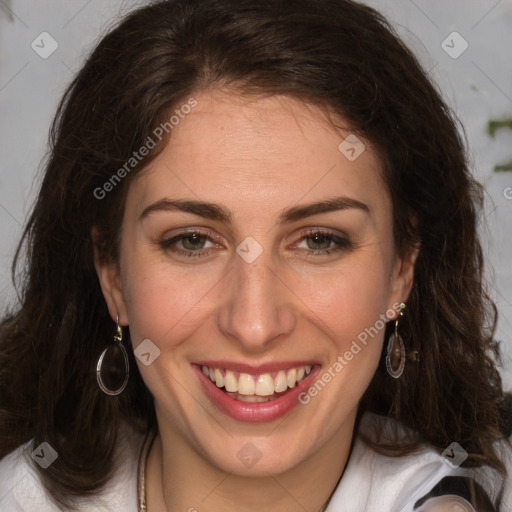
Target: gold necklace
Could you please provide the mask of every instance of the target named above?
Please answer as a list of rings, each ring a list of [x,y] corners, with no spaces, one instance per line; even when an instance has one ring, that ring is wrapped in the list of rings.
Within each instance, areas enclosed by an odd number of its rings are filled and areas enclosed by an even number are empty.
[[[137,490],[138,512],[147,512],[145,483],[145,472],[148,455],[154,440],[155,440],[157,433],[156,431],[152,431],[147,434],[142,446],[139,456],[137,476]]]

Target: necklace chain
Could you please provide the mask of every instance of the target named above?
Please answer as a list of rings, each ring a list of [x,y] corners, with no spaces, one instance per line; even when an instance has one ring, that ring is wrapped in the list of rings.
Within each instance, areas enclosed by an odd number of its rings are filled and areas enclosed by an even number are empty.
[[[137,490],[138,512],[147,512],[145,483],[145,476],[146,464],[149,453],[150,450],[157,433],[153,431],[148,433],[144,441],[139,455],[137,477]]]

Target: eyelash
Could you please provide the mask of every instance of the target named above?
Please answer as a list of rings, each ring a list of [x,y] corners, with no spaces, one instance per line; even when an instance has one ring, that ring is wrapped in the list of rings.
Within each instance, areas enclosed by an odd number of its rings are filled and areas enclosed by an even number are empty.
[[[325,249],[310,249],[309,254],[314,256],[329,255],[339,252],[354,249],[354,244],[346,237],[335,236],[333,233],[326,230],[311,228],[301,232],[299,242],[317,235],[324,237],[336,245]]]
[[[325,249],[302,249],[308,252],[310,256],[315,256],[330,255],[337,252],[346,251],[353,249],[354,245],[348,238],[337,236],[330,232],[322,229],[308,229],[300,233],[299,241],[294,244],[296,245],[306,239],[318,235],[326,238],[336,246]],[[206,249],[200,249],[196,251],[192,250],[186,250],[176,247],[177,243],[194,235],[196,235],[219,246],[211,232],[204,232],[197,230],[193,230],[181,233],[169,239],[160,241],[159,245],[164,252],[168,251],[181,256],[190,257],[200,257],[207,256],[210,248]]]
[[[204,250],[203,249],[195,251],[181,249],[176,247],[176,244],[181,241],[194,235],[197,235],[213,243],[216,243],[211,232],[204,232],[197,230],[193,230],[189,231],[183,232],[169,239],[163,240],[158,243],[163,250],[172,252],[181,256],[190,257],[200,257],[208,255],[208,249]]]

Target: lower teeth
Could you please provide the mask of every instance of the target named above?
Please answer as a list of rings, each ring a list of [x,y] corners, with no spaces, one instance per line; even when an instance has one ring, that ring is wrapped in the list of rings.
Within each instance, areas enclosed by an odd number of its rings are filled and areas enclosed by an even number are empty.
[[[229,396],[234,399],[239,401],[255,403],[265,402],[274,400],[278,398],[286,392],[279,393],[275,393],[269,396],[249,395],[242,395],[237,392],[226,392],[223,387],[224,392]]]

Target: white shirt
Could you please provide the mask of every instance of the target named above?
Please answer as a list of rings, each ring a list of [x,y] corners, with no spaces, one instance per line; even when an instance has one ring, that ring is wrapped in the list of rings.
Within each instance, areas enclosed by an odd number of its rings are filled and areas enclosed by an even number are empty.
[[[33,451],[31,440],[0,461],[0,512],[62,512],[49,497],[41,483],[31,455]],[[118,463],[114,477],[106,486],[104,491],[94,493],[94,497],[78,500],[76,503],[78,512],[137,512],[137,481],[138,461],[140,449],[143,442],[143,437],[135,434],[127,429],[122,430],[117,450]]]
[[[432,449],[425,447],[415,454],[401,457],[390,457],[378,454],[366,445],[357,435],[344,473],[325,512],[473,512],[473,508],[459,496],[434,498],[414,509],[415,503],[430,492],[435,485],[445,477],[471,477],[482,486],[494,504],[501,494],[501,512],[512,512],[512,480],[511,475],[505,479],[489,468],[465,469],[450,466],[442,456]],[[50,500],[40,482],[31,455],[32,449],[29,441],[0,461],[0,512],[61,512],[59,508]],[[121,437],[118,451],[119,461],[116,472],[104,490],[93,497],[76,501],[79,512],[137,512],[137,473],[140,450],[143,440],[140,435],[123,433]],[[380,432],[406,432],[392,420],[367,413],[361,420],[360,431],[368,433],[371,425],[378,425]],[[508,473],[512,475],[512,449],[507,441],[501,441],[497,446]],[[450,506],[445,503],[449,498]]]

